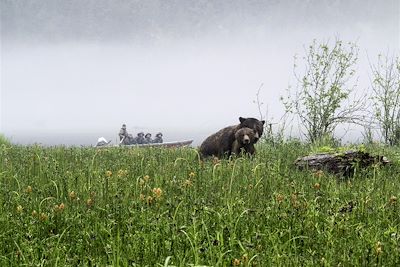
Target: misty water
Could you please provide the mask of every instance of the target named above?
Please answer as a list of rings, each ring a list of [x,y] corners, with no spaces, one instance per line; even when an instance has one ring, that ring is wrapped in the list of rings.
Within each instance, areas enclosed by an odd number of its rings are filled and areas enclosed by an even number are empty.
[[[296,84],[293,73],[293,55],[304,55],[305,47],[315,39],[322,41],[339,39],[358,43],[359,48],[358,91],[369,90],[369,63],[374,61],[379,53],[399,54],[400,24],[400,5],[398,1],[273,1],[164,1],[160,0],[142,1],[61,1],[43,0],[39,1],[1,0],[1,111],[0,132],[16,143],[26,144],[30,143],[80,145],[95,144],[98,137],[103,136],[115,143],[122,123],[126,123],[128,132],[135,134],[140,131],[153,133],[163,132],[165,141],[194,139],[194,145],[198,145],[208,135],[225,126],[238,123],[238,117],[260,117],[259,107],[253,102],[261,83],[260,100],[264,103],[261,107],[262,114],[268,113],[268,122],[279,123],[285,109],[279,99],[288,87]],[[343,138],[358,140],[361,135],[357,129]],[[339,136],[349,129],[339,129]],[[295,130],[292,135],[300,135]]]

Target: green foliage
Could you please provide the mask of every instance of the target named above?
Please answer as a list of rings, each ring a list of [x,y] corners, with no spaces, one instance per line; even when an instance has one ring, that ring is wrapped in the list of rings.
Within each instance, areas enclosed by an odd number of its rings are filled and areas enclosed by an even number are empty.
[[[323,153],[328,153],[332,154],[343,153],[349,151],[354,151],[367,152],[367,149],[365,145],[363,144],[358,145],[338,146],[331,146],[327,145],[323,146],[318,146],[314,144],[312,144],[310,150],[310,154]]]
[[[400,255],[399,208],[400,184],[398,180],[399,164],[383,169],[376,168],[359,173],[348,182],[339,182],[336,178],[324,173],[301,172],[291,165],[296,158],[307,154],[310,148],[298,142],[290,142],[272,146],[258,146],[257,154],[253,159],[245,158],[217,161],[211,159],[201,163],[195,149],[168,149],[84,148],[0,146],[0,266],[57,266],[111,266],[187,266],[191,265],[224,266],[239,264],[243,266],[338,266],[368,266],[372,265],[395,266],[399,264]],[[385,150],[386,154],[394,159],[400,155],[399,150]]]
[[[378,123],[384,142],[390,145],[400,145],[400,57],[392,58],[384,57],[380,55],[378,58],[378,64],[371,66],[373,79],[372,82],[373,94],[372,99],[374,107],[374,116]]]
[[[350,102],[349,100],[350,96],[354,90],[354,86],[349,85],[354,77],[358,53],[358,49],[356,45],[352,43],[344,44],[339,39],[331,46],[327,43],[319,43],[316,40],[309,46],[303,59],[305,65],[304,74],[298,75],[298,67],[295,62],[295,73],[298,83],[295,93],[288,90],[288,95],[286,99],[281,99],[285,105],[286,111],[299,117],[301,125],[305,130],[305,135],[310,142],[314,143],[327,136],[333,137],[333,133],[337,125],[343,123],[354,123],[361,120],[362,114],[360,112],[363,106],[363,97]]]

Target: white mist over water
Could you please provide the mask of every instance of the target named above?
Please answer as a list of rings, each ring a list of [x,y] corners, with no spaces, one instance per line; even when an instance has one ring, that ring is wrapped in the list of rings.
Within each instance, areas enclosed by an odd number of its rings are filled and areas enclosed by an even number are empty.
[[[358,88],[368,89],[368,56],[374,60],[376,55],[388,51],[399,52],[399,5],[396,0],[374,5],[374,1],[339,1],[326,6],[318,4],[325,1],[294,2],[286,1],[232,1],[231,5],[205,1],[201,2],[185,1],[96,1],[79,1],[70,6],[64,1],[38,1],[32,9],[15,4],[22,1],[2,1],[1,96],[1,131],[15,143],[73,144],[78,145],[94,144],[100,135],[115,141],[122,123],[126,123],[129,132],[135,134],[140,131],[155,133],[162,130],[165,140],[194,139],[196,146],[208,135],[225,126],[238,123],[238,116],[259,117],[258,107],[253,103],[258,89],[262,83],[261,98],[264,110],[268,105],[268,114],[276,123],[283,114],[283,107],[279,99],[289,84],[293,85],[293,55],[304,53],[304,47],[315,39],[333,41],[337,37],[345,41],[356,41],[360,48],[358,73],[359,77]]]

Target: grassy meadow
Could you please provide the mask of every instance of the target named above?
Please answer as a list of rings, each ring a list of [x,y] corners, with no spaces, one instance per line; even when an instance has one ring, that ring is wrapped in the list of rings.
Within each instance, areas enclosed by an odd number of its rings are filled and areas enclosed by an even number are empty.
[[[311,153],[316,148],[294,141],[280,144],[258,144],[255,158],[238,158],[230,160],[214,160],[200,161],[196,150],[192,148],[172,149],[153,148],[139,149],[115,148],[80,148],[0,145],[0,266],[272,266],[400,266],[400,149],[378,146],[366,147],[368,151],[385,155],[393,162],[389,167],[374,166],[366,170],[356,170],[353,178],[341,179],[323,172],[299,171],[292,164],[296,158]]]

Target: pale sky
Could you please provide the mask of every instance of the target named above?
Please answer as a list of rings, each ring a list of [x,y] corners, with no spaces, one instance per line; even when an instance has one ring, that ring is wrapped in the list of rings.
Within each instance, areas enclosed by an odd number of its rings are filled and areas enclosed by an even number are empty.
[[[279,98],[289,85],[295,85],[293,73],[293,55],[304,55],[304,48],[315,39],[322,41],[339,39],[358,43],[359,48],[358,87],[366,90],[369,85],[369,60],[374,61],[379,53],[399,54],[400,32],[400,5],[398,0],[380,1],[210,1],[164,1],[160,0],[142,1],[108,1],[104,0],[70,1],[39,0],[35,1],[1,0],[1,98],[0,131],[16,143],[81,144],[95,143],[99,135],[115,141],[120,125],[124,122],[131,133],[164,131],[165,140],[194,139],[198,145],[203,138],[221,128],[238,123],[238,117],[259,117],[258,107],[253,103],[259,86],[263,84],[260,96],[264,113],[268,106],[268,115],[276,123],[285,112]]]

